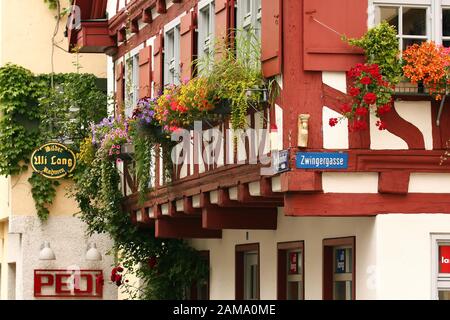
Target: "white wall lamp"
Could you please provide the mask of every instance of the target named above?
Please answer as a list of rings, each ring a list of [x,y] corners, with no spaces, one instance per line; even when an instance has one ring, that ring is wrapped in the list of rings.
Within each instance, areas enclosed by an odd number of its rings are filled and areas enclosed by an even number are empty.
[[[53,251],[50,247],[50,245],[48,241],[44,241],[44,242],[41,247],[41,249],[39,255],[39,260],[57,260]]]
[[[100,253],[97,248],[95,243],[89,243],[87,252],[86,253],[86,260],[91,261],[101,261],[102,259],[102,257]]]

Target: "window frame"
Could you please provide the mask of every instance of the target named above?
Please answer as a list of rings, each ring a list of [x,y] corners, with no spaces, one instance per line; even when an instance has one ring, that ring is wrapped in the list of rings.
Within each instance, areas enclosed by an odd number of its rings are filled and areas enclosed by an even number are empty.
[[[356,236],[348,236],[350,237],[331,238],[323,239],[323,258],[322,262],[323,266],[323,300],[334,300],[334,275],[335,271],[334,256],[334,249],[342,247],[352,247],[352,270],[351,274],[352,288],[352,300],[356,300]]]
[[[197,28],[198,34],[198,42],[197,47],[198,57],[208,56],[213,57],[214,53],[215,27],[215,0],[201,0],[198,4],[198,24]],[[208,18],[205,22],[204,12],[208,10]],[[205,27],[205,23],[209,24],[208,25],[209,32],[208,35]]]
[[[439,288],[450,290],[450,274],[443,274],[439,273],[439,245],[446,244],[450,245],[450,233],[440,233],[438,234],[431,234],[431,256],[432,260],[431,265],[432,269],[431,276],[431,299],[435,300],[439,300]]]
[[[130,116],[139,98],[139,52],[144,46],[138,46],[138,47],[129,52],[124,58],[124,83],[125,99],[124,104],[125,106],[124,111],[126,116]],[[131,64],[132,68],[131,73],[131,79],[128,78],[129,66],[128,60],[133,59]],[[131,92],[127,91],[130,87],[128,84],[129,79],[131,82]]]
[[[443,37],[442,18],[443,20],[443,9],[450,9],[450,0],[441,0],[441,3],[431,0],[370,0],[369,5],[369,20],[368,22],[369,28],[376,25],[381,21],[377,21],[376,12],[377,6],[407,7],[418,8],[427,8],[427,41],[433,41],[437,44],[443,44],[443,41],[450,41],[450,36]],[[402,26],[401,21],[402,17],[399,16],[399,30]],[[418,36],[407,36],[406,38],[418,39]],[[399,45],[402,50],[402,40]]]
[[[164,46],[163,51],[164,55],[163,78],[163,87],[171,84],[180,85],[180,47],[181,37],[180,33],[181,21],[181,15],[164,26]],[[169,62],[168,49],[168,45],[173,45],[173,55],[171,56]],[[169,39],[168,35],[172,33],[173,35],[172,39]]]
[[[287,262],[287,252],[294,250],[299,250],[302,254],[301,261],[302,273],[301,271],[302,285],[302,299],[299,300],[305,300],[305,247],[303,239],[298,241],[280,242],[277,243],[277,300],[287,300]]]
[[[235,300],[244,300],[245,294],[245,257],[244,259],[245,253],[256,252],[258,264],[257,265],[257,295],[256,300],[260,300],[260,290],[261,284],[260,269],[260,243],[253,243],[251,244],[239,244],[235,246]]]
[[[261,0],[238,0],[237,3],[237,15],[236,13],[237,19],[236,24],[238,30],[246,30],[249,28],[253,28],[257,33],[260,38],[261,36],[261,11],[262,5]],[[250,11],[244,10],[247,7],[244,4],[250,3]]]

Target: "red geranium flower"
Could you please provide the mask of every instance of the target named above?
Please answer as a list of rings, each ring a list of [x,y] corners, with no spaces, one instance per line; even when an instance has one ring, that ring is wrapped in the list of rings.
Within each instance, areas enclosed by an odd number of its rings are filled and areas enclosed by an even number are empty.
[[[371,105],[369,104],[373,104],[375,103],[377,98],[376,94],[370,92],[366,94],[365,94],[363,98],[363,99],[365,103]]]
[[[355,111],[356,115],[361,116],[365,116],[368,112],[367,108],[363,107],[357,107]]]
[[[352,96],[358,96],[360,93],[361,92],[359,88],[353,87],[351,89],[350,87],[349,94]]]
[[[338,119],[336,118],[330,118],[329,120],[329,124],[332,128],[333,127],[338,123]]]
[[[385,130],[386,128],[386,124],[380,120],[376,122],[376,126],[377,126],[379,130]]]
[[[370,77],[366,76],[367,77],[364,77],[360,80],[361,84],[366,85],[372,84],[370,83],[372,82]]]

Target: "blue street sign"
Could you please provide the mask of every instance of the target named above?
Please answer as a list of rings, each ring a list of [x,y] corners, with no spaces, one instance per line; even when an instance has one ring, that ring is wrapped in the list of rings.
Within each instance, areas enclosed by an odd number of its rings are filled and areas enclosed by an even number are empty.
[[[348,169],[348,154],[335,152],[336,153],[326,153],[304,152],[298,152],[296,155],[296,167],[299,169]]]

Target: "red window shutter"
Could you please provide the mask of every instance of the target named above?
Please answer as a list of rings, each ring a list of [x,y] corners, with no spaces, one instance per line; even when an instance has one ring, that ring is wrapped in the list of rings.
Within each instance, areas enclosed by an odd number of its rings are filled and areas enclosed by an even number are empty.
[[[193,61],[195,52],[194,51],[194,38],[196,26],[196,17],[194,12],[190,12],[181,18],[180,35],[180,59],[181,79],[182,81],[191,79],[193,75]]]
[[[124,109],[124,63],[120,62],[116,64],[115,76],[116,82],[116,115],[117,115],[121,114]]]
[[[234,28],[234,14],[235,0],[215,0],[215,40],[221,44],[225,43],[229,44],[230,32],[231,29]],[[221,58],[221,52],[216,52],[216,58]]]
[[[357,37],[361,37],[367,30],[367,15],[368,5],[367,1],[355,0],[304,0],[304,69],[314,71],[344,71],[348,70],[355,64],[359,62],[363,62],[363,51],[348,45],[342,40],[339,34],[352,38]],[[328,29],[330,28],[337,32]]]
[[[139,98],[150,97],[151,95],[152,68],[152,46],[147,46],[139,51]]]
[[[282,0],[262,0],[261,8],[262,12],[261,21],[261,56],[263,75],[266,77],[271,77],[282,73]]]
[[[163,88],[163,37],[162,33],[159,33],[156,37],[154,44],[154,53],[153,51],[154,59],[154,69],[153,73],[154,91],[154,95],[157,96],[159,95]]]

